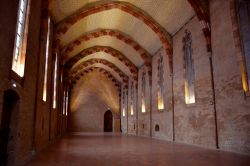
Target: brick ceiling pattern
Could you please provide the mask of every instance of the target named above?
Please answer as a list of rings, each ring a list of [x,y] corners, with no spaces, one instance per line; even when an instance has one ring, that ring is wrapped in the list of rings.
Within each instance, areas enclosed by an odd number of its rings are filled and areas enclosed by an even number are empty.
[[[99,52],[104,52],[116,58],[123,63],[124,63],[124,65],[128,67],[130,72],[133,76],[133,79],[136,80],[137,80],[138,76],[138,70],[137,68],[127,57],[117,50],[112,48],[113,47],[101,46],[94,46],[96,47],[91,47],[84,50],[82,52],[68,60],[65,65],[65,67],[67,70],[71,70],[74,65],[78,65],[76,64],[85,57],[86,57],[92,54]]]
[[[54,47],[61,49],[62,55],[66,64],[69,59],[70,66],[74,66],[87,56],[81,54],[81,52],[89,48],[100,46],[113,48],[121,53],[128,58],[122,58],[114,55],[128,67],[132,74],[135,69],[131,69],[131,65],[128,60],[133,63],[135,67],[141,67],[144,63],[148,68],[149,77],[152,73],[150,63],[152,55],[158,51],[162,46],[165,51],[165,56],[169,57],[170,68],[172,71],[172,36],[196,14],[201,23],[201,27],[207,42],[208,51],[211,51],[211,35],[208,11],[206,9],[208,5],[208,0],[115,0],[70,0],[49,0],[49,8],[52,18],[56,25],[55,40],[56,46]],[[108,62],[117,73],[119,71],[113,67],[119,65],[114,61],[109,62],[103,59],[101,63],[106,65]],[[89,63],[98,59],[85,61]],[[120,71],[119,75],[124,74],[124,71]],[[105,53],[110,52],[105,49]]]
[[[104,69],[111,73],[118,81],[122,83],[123,81],[122,77],[120,77],[120,75],[111,68],[110,67],[100,63],[94,63],[96,64],[89,65],[88,68],[91,67],[95,67]]]
[[[76,84],[78,80],[80,80],[81,77],[85,76],[85,75],[95,71],[97,71],[104,74],[109,80],[113,82],[115,87],[116,87],[118,92],[120,92],[121,88],[121,82],[116,79],[110,72],[102,68],[96,67],[91,67],[87,68],[78,73],[71,78],[67,80],[69,80],[69,84],[71,88],[72,88],[74,84]]]
[[[108,36],[113,37],[124,42],[124,43],[128,45],[136,51],[138,53],[135,55],[139,55],[141,59],[143,59],[144,64],[145,64],[148,66],[150,66],[151,59],[151,55],[138,43],[132,38],[126,34],[123,33],[117,30],[107,29],[99,29],[89,32],[86,33],[80,37],[69,44],[64,48],[61,50],[63,50],[62,53],[63,58],[66,60],[70,57],[76,56],[73,54],[72,56],[72,54],[76,48],[77,47],[83,43],[86,44],[86,42],[91,40],[95,38],[98,38],[104,36]],[[138,65],[135,66],[139,67],[143,64],[141,63],[137,64],[139,63],[133,62]],[[128,54],[131,54],[131,52],[128,52]],[[82,49],[81,47],[80,51]]]
[[[104,65],[107,66],[112,69],[122,78],[122,82],[125,84],[128,84],[128,81],[129,77],[124,73],[114,64],[106,60],[102,59],[89,59],[91,60],[84,61],[84,62],[80,64],[71,71],[67,73],[66,72],[67,78],[68,81],[71,78],[75,76],[84,69],[94,64],[95,64],[99,63]]]
[[[95,23],[94,27],[98,27],[99,22],[103,23],[107,23],[109,21],[104,21],[103,17],[107,17],[106,20],[113,20],[108,24],[114,25],[116,24],[122,26],[124,31],[131,30],[129,31],[134,33],[135,27],[132,29],[125,25],[122,25],[119,20],[110,18],[111,16],[115,17],[124,17],[129,15],[130,19],[134,19],[134,21],[137,21],[136,28],[140,29],[141,35],[135,39],[141,39],[139,43],[144,43],[148,40],[147,44],[154,44],[161,43],[157,45],[159,46],[154,47],[154,51],[161,47],[161,44],[165,49],[167,55],[171,57],[172,53],[171,38],[168,32],[160,25],[149,15],[135,6],[129,3],[123,2],[112,1],[104,2],[99,3],[94,3],[89,5],[80,11],[68,17],[64,20],[58,24],[56,32],[56,41],[61,44],[64,43],[65,45],[65,41],[69,41],[68,43],[72,42],[73,38],[77,38],[85,28],[85,23],[81,22],[87,19],[84,18],[99,14],[101,18],[91,19],[89,20]],[[108,11],[110,14],[110,16],[104,15],[103,16],[103,12]],[[144,34],[153,34],[153,36],[148,36]],[[170,64],[172,59],[170,58]],[[77,33],[79,35],[74,35]],[[68,39],[66,38],[68,34]],[[125,22],[128,24],[128,21]],[[78,25],[78,29],[76,28]],[[113,43],[114,45],[117,43]]]
[[[124,2],[112,1],[106,2],[102,1],[101,3],[94,3],[90,4],[85,8],[79,12],[76,13],[68,17],[64,20],[58,24],[56,34],[58,40],[61,40],[62,38],[69,30],[74,28],[74,25],[81,21],[87,17],[94,14],[101,13],[98,19],[97,17],[95,20],[91,19],[90,21],[94,21],[94,26],[99,24],[103,22],[111,24],[114,26],[116,24],[121,24],[123,23],[116,19],[110,19],[111,16],[118,17],[125,17],[127,13],[131,16],[130,20],[132,19],[136,19],[136,21],[141,21],[137,23],[137,27],[133,27],[132,32],[136,28],[143,30],[143,27],[140,25],[145,25],[154,32],[168,52],[169,52],[170,55],[172,51],[171,49],[170,36],[167,31],[152,18],[152,17],[135,6],[129,3]],[[105,19],[105,15],[101,14],[105,11],[111,11],[111,13],[109,17]],[[132,25],[128,24],[129,19],[127,19],[125,25],[119,25],[125,27],[124,30],[130,28],[125,28]],[[84,25],[81,25],[81,29],[83,29]],[[117,9],[119,10],[112,11],[112,9]],[[69,36],[73,36],[71,32]],[[65,41],[61,41],[64,42],[65,44]],[[77,29],[74,30],[77,31]]]

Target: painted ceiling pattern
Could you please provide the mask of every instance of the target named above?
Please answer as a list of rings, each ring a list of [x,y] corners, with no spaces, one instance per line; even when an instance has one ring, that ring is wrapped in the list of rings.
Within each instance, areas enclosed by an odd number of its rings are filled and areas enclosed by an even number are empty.
[[[202,25],[201,27],[207,40],[208,49],[209,51],[210,35],[209,17],[206,14],[204,7],[206,0],[115,0],[49,0],[49,8],[50,14],[55,24],[55,42],[60,50],[64,62],[63,64],[66,68],[70,78],[74,80],[79,77],[80,72],[87,68],[95,69],[100,66],[119,81],[127,83],[130,76],[136,81],[139,67],[145,65],[147,68],[149,76],[152,73],[151,58],[160,48],[164,48],[165,54],[169,59],[170,66],[172,66],[172,36],[177,32],[193,17],[197,15]]]

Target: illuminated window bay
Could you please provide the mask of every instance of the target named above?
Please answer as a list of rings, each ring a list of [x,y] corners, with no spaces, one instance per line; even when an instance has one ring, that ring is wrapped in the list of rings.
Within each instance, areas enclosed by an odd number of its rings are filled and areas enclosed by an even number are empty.
[[[57,63],[58,59],[57,54],[56,55],[55,63],[54,70],[54,79],[53,94],[53,106],[54,110],[56,107],[57,99],[56,101],[57,97],[57,75],[58,61]]]
[[[130,107],[130,111],[131,115],[134,115],[133,103],[134,97],[134,84],[135,83],[131,82],[131,89],[130,87],[131,92],[130,105],[131,109]]]
[[[249,89],[250,83],[250,1],[237,0],[236,2],[237,10],[238,21],[239,25],[240,37],[241,46],[242,56],[241,62],[242,80],[243,88],[245,92],[249,92],[250,88]]]
[[[144,113],[146,112],[146,108],[145,103],[146,105],[145,101],[146,89],[146,75],[145,71],[142,75],[142,99],[141,112]]]
[[[160,57],[160,58],[158,62],[158,81],[159,79],[158,84],[158,110],[163,110],[164,108],[164,104],[163,89],[163,83],[164,79],[163,74],[164,74],[163,67],[163,58],[161,54]]]
[[[12,70],[21,77],[25,76],[24,75],[25,62],[26,50],[26,41],[27,34],[26,36],[27,31],[26,24],[28,23],[27,16],[28,0],[20,0],[19,5],[18,11],[18,15],[16,31],[16,37],[15,41],[13,58],[12,65]]]
[[[47,30],[46,45],[45,60],[44,75],[43,91],[43,101],[45,101],[46,103],[47,97],[47,89],[48,73],[48,63],[50,43],[50,18],[48,18],[47,26]]]
[[[123,106],[122,111],[122,116],[125,117],[126,115],[125,111],[126,113],[125,106],[125,89],[123,89],[122,101],[123,105],[122,108]]]
[[[194,68],[192,54],[192,40],[190,31],[186,30],[185,32],[185,36],[183,40],[184,44],[184,57],[185,75],[185,79],[184,83],[185,91],[185,100],[186,104],[191,104],[195,103],[195,87],[194,83],[195,81],[194,72]]]

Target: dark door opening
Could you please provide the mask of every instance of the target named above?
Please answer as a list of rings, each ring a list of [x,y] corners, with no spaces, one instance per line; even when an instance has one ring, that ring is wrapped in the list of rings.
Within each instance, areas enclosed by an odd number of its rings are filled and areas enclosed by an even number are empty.
[[[109,110],[105,112],[104,117],[104,132],[112,132],[113,130],[113,116],[111,111]]]
[[[3,106],[1,123],[0,128],[0,166],[5,166],[7,165],[8,155],[8,144],[10,144],[10,139],[14,138],[13,137],[13,128],[16,127],[13,123],[15,123],[13,117],[13,113],[16,113],[16,111],[14,110],[18,109],[18,104],[19,98],[18,94],[14,91],[12,90],[8,90],[4,92]]]

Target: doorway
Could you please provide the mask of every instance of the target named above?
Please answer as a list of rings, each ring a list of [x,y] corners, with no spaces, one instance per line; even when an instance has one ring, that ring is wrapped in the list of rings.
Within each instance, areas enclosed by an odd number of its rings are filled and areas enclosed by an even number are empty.
[[[112,132],[113,130],[113,116],[111,111],[109,110],[105,112],[104,117],[104,132]]]
[[[13,131],[16,126],[16,121],[13,119],[13,115],[18,113],[16,111],[18,108],[19,95],[14,91],[12,90],[8,90],[4,92],[3,103],[2,115],[0,127],[0,166],[6,166],[7,164],[8,156],[8,152],[10,141],[11,139],[12,141],[14,133]],[[15,118],[16,116],[16,115],[14,116]]]

